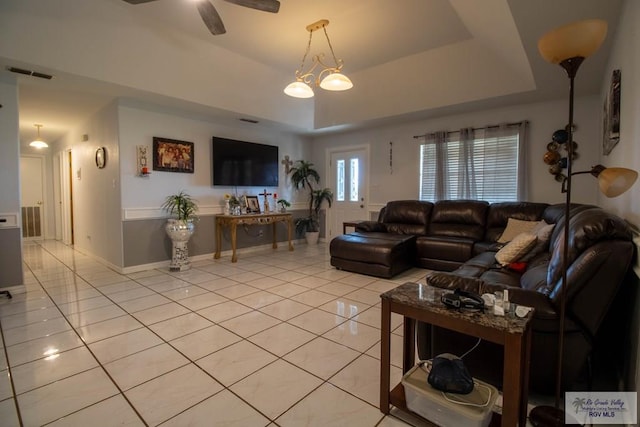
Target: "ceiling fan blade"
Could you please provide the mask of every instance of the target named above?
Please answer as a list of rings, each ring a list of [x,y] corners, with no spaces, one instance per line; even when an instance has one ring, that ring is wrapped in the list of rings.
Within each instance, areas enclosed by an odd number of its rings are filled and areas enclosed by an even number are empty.
[[[209,30],[213,35],[218,35],[226,33],[226,30],[220,16],[213,5],[207,0],[197,2],[197,7],[202,19]]]
[[[228,2],[242,6],[262,11],[274,13],[278,13],[280,6],[280,1],[276,0],[225,0]]]
[[[154,0],[122,0],[130,4],[134,4],[133,5],[137,4],[148,3],[146,2],[156,1]]]

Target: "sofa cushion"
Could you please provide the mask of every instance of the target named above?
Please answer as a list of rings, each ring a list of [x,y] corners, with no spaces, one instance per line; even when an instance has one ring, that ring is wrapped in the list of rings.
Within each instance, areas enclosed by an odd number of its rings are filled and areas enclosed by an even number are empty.
[[[472,256],[473,240],[466,238],[431,236],[420,236],[416,242],[416,249],[422,258],[429,258],[443,260],[447,261],[464,262]]]
[[[427,231],[427,226],[429,222],[433,204],[425,201],[410,200],[388,201],[381,219],[387,232],[398,234],[425,235]]]
[[[506,245],[496,253],[495,258],[500,265],[505,266],[522,258],[535,246],[537,240],[536,236],[527,232],[519,234]]]
[[[492,203],[489,207],[486,225],[486,232],[484,240],[488,242],[495,242],[503,232],[507,224],[509,218],[528,221],[536,221],[541,219],[545,210],[549,205],[545,203],[523,202],[501,202],[497,203]]]
[[[515,218],[509,218],[505,229],[501,235],[497,240],[498,243],[507,243],[513,240],[514,238],[522,233],[529,232],[539,224],[539,221],[529,221],[519,220]]]
[[[474,241],[479,241],[483,239],[485,230],[486,218],[486,214],[489,206],[488,202],[468,200],[448,200],[444,201],[439,201],[434,204],[428,234],[431,236],[445,236],[470,239]]]
[[[551,235],[556,224],[548,224],[543,220],[530,231],[537,237],[536,245],[520,260],[524,262],[528,262],[541,253],[548,251]]]

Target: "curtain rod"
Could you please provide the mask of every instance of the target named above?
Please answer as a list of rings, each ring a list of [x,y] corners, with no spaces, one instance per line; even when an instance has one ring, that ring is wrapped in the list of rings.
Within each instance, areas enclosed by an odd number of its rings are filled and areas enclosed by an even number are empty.
[[[503,124],[499,125],[491,125],[483,127],[473,128],[473,131],[490,129],[493,128],[500,128],[498,127],[504,126],[509,127],[523,124],[527,124],[530,123],[526,120],[522,120],[524,121]],[[412,137],[415,139],[426,137],[435,133],[433,132],[429,133],[427,133],[420,135],[416,135]],[[459,132],[459,130],[457,131],[447,131],[446,134],[448,135],[454,133]]]

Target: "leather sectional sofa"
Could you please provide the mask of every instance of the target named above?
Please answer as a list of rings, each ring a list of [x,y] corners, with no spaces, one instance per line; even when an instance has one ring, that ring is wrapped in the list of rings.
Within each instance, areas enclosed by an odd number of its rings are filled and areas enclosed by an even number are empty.
[[[331,263],[338,268],[383,277],[390,277],[413,266],[430,269],[426,277],[429,284],[446,289],[460,288],[480,294],[509,288],[512,303],[534,307],[530,386],[532,390],[551,393],[555,386],[564,228],[564,204],[555,205],[525,202],[489,203],[481,201],[442,201],[434,203],[411,200],[389,202],[380,212],[378,221],[367,221],[357,225],[355,233],[337,237],[330,243]],[[634,253],[631,230],[622,219],[595,206],[572,204],[569,231],[570,242],[563,367],[563,387],[570,385],[579,377],[593,348],[595,336],[630,266]],[[497,264],[496,255],[502,244],[498,243],[510,218],[527,221],[541,221],[555,225],[539,252],[516,270]],[[419,356],[423,359],[445,352],[461,354],[473,346],[476,339],[419,323],[417,330]],[[464,359],[472,375],[501,386],[502,348],[484,341]]]

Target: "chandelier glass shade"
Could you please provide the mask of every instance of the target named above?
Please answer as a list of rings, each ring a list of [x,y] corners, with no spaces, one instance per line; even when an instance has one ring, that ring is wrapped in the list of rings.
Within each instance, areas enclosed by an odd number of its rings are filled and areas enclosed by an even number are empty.
[[[44,125],[38,124],[33,125],[37,128],[37,138],[30,143],[29,145],[32,147],[40,149],[44,148],[48,148],[48,144],[41,139],[40,134],[40,128]]]
[[[325,90],[334,91],[343,91],[352,88],[353,84],[349,78],[342,73],[343,61],[336,58],[334,51],[327,33],[326,27],[330,22],[325,19],[309,25],[305,28],[309,31],[309,40],[299,68],[295,73],[296,80],[288,85],[284,90],[285,94],[298,98],[309,98],[314,96],[313,86],[318,86]],[[305,63],[311,47],[313,32],[319,29],[323,29],[331,54],[333,61],[333,66],[323,62],[324,54],[313,55],[309,68],[305,70]]]

